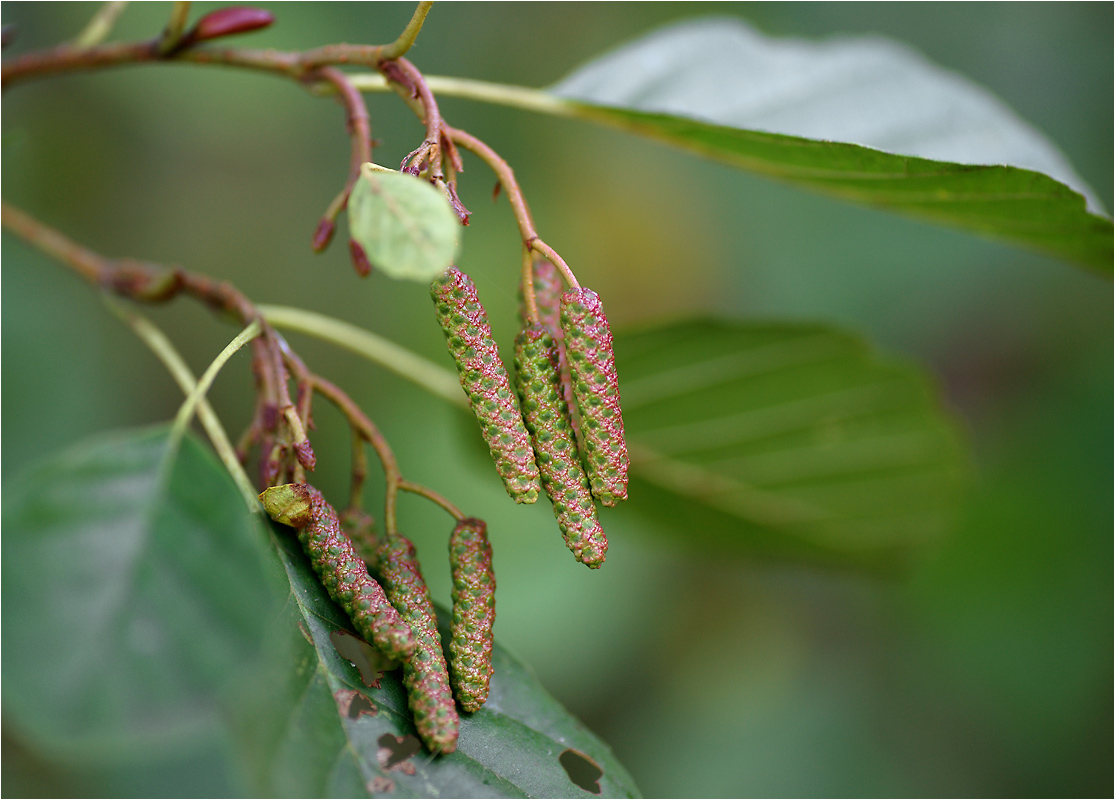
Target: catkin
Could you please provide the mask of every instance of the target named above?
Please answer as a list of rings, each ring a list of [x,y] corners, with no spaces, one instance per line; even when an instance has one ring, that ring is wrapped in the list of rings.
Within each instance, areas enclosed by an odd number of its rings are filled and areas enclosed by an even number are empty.
[[[589,289],[582,288],[564,293],[561,302],[561,325],[565,334],[565,346],[571,374],[574,394],[581,419],[581,435],[584,448],[586,470],[593,496],[607,507],[627,498],[628,458],[610,328],[598,296]]]
[[[365,564],[342,531],[336,512],[324,499],[320,492],[307,484],[290,484],[270,488],[259,496],[268,513],[277,521],[297,528],[300,541],[329,596],[348,613],[358,632],[388,657],[404,662],[416,652],[417,643],[410,627],[388,600],[383,589],[368,573]]]
[[[575,402],[571,376],[565,347],[564,336],[560,321],[560,311],[562,291],[562,280],[558,270],[550,261],[539,259],[533,263],[533,283],[535,302],[540,324],[553,338],[558,350],[558,361],[561,379],[562,396],[570,413],[570,422],[576,438],[580,442],[580,416]],[[530,324],[525,301],[520,292],[520,317],[524,327]]]
[[[419,736],[431,752],[451,753],[456,749],[459,730],[459,718],[454,702],[437,626],[436,615],[411,542],[403,536],[395,535],[384,539],[378,547],[376,567],[388,597],[405,621],[410,624],[417,641],[414,655],[403,663],[404,674],[403,679],[407,691],[409,704]]]
[[[567,409],[562,399],[557,359],[557,349],[550,334],[539,325],[525,327],[516,340],[517,386],[527,427],[531,434],[540,471],[542,485],[552,502],[557,521],[567,545],[578,560],[592,568],[598,568],[604,561],[607,548],[607,539],[598,521],[587,479],[581,464],[573,438]]]
[[[449,544],[452,585],[452,618],[449,651],[450,678],[458,703],[466,712],[475,712],[481,708],[488,696],[490,679],[493,673],[492,661],[493,631],[495,616],[495,578],[492,566],[492,551],[486,535],[486,525],[481,519],[469,518],[458,522],[453,531]]]
[[[509,495],[518,503],[534,503],[538,497],[539,475],[528,433],[524,427],[520,410],[474,285],[468,276],[451,266],[442,276],[434,280],[431,287],[438,320],[445,335],[448,348],[459,373],[460,380]]]

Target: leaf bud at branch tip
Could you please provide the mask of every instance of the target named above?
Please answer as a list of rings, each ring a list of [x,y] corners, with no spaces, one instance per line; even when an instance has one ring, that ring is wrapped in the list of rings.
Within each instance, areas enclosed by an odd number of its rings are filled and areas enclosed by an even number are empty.
[[[335,231],[336,226],[334,221],[327,217],[323,217],[319,222],[312,239],[312,248],[315,253],[321,253],[329,246]]]
[[[264,9],[242,6],[232,6],[216,10],[203,16],[183,39],[183,45],[254,31],[270,26],[274,21],[274,16]]]
[[[369,276],[372,270],[372,266],[362,246],[354,239],[349,239],[349,247],[351,256],[354,267],[361,277],[365,277]]]
[[[301,441],[294,443],[294,450],[296,458],[303,467],[308,470],[313,471],[316,465],[316,457],[308,439],[304,439]]]

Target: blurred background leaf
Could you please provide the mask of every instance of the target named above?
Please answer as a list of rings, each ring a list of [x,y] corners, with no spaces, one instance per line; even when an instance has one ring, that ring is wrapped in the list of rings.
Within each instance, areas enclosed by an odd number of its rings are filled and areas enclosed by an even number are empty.
[[[959,483],[965,464],[963,449],[938,406],[934,393],[916,369],[879,362],[861,341],[822,326],[741,324],[694,320],[617,336],[624,412],[634,476],[648,483],[637,494],[648,498],[639,508],[673,517],[676,532],[691,543],[798,561],[892,567],[949,532],[955,520]]]
[[[691,528],[640,510],[648,491],[600,515],[611,540],[607,567],[596,574],[572,562],[547,508],[511,505],[482,448],[473,420],[350,354],[292,333],[291,342],[315,370],[343,385],[386,431],[408,476],[437,488],[489,524],[499,582],[498,639],[536,671],[544,687],[604,739],[648,795],[1106,795],[1111,793],[1111,284],[1033,252],[801,191],[603,127],[444,98],[445,118],[488,142],[513,164],[541,233],[605,301],[614,328],[695,314],[728,319],[820,320],[862,334],[881,350],[919,361],[935,375],[975,450],[976,481],[954,532],[897,581],[757,562],[679,544]],[[316,257],[309,249],[315,223],[346,177],[349,152],[342,108],[281,81],[234,71],[165,66],[70,76],[16,88],[5,95],[3,195],[103,253],[161,260],[227,278],[258,302],[301,305],[366,327],[450,366],[424,289],[378,278],[357,282],[343,246]],[[773,36],[889,35],[986,87],[1055,142],[1108,209],[1112,206],[1113,9],[1104,4],[444,4],[434,8],[410,58],[425,72],[532,86],[549,86],[592,57],[661,25],[708,12],[737,15]],[[3,236],[3,473],[5,485],[36,459],[92,432],[171,418],[182,398],[154,358],[63,267]],[[459,191],[473,214],[458,264],[476,280],[498,340],[509,345],[516,332],[517,231],[504,202],[490,203],[492,177],[468,155]],[[275,25],[244,42],[251,47],[299,48],[339,41],[388,41],[413,12],[404,4],[283,4]],[[19,24],[12,55],[77,35],[93,10],[82,4],[3,4],[4,21]],[[236,331],[184,302],[152,312],[198,372]],[[448,602],[450,580],[442,554],[450,528],[441,512],[407,498],[399,524],[416,544],[436,600]],[[378,161],[395,164],[422,141],[423,129],[393,96],[369,96]],[[317,408],[317,483],[331,497],[347,489],[349,436],[338,414]],[[210,398],[233,435],[253,412],[249,371],[225,369]],[[116,29],[121,38],[150,37],[164,25],[170,4],[130,4]],[[6,739],[4,782],[21,773],[41,783],[59,775]],[[120,777],[138,795],[170,771],[137,767]],[[196,3],[198,17],[217,4]]]

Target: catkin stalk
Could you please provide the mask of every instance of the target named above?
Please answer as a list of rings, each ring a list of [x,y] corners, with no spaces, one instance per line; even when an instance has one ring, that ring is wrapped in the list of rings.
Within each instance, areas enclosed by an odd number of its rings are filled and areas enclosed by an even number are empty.
[[[565,334],[565,347],[572,379],[573,392],[581,419],[581,437],[584,447],[585,465],[593,496],[605,506],[612,506],[627,498],[628,470],[629,460],[625,441],[617,374],[614,357],[612,335],[598,296],[589,289],[582,288],[564,293],[561,304],[561,325]]]
[[[459,719],[450,686],[447,668],[437,628],[436,616],[425,581],[422,576],[413,544],[400,534],[384,539],[378,547],[376,569],[383,583],[387,596],[405,621],[409,623],[415,635],[416,647],[412,657],[403,662],[403,679],[408,695],[408,701],[419,736],[431,752],[451,753],[456,749],[459,730]]]
[[[457,522],[450,539],[449,547],[452,584],[452,618],[449,651],[450,678],[458,703],[467,713],[479,710],[487,699],[492,673],[493,628],[495,617],[495,578],[492,566],[492,550],[486,535],[486,525],[481,519],[469,518]]]
[[[561,326],[560,317],[562,290],[562,278],[557,268],[550,262],[544,259],[537,259],[533,265],[533,280],[535,303],[539,318],[538,322],[553,338],[558,350],[558,361],[561,379],[562,395],[570,414],[570,422],[576,438],[580,442],[580,416],[575,401],[570,371],[564,341],[564,332]],[[520,318],[524,326],[530,324],[524,299],[520,297]]]
[[[524,426],[518,403],[500,356],[484,311],[472,281],[455,267],[451,267],[431,284],[431,294],[435,302],[437,317],[445,335],[448,348],[459,373],[460,380],[508,493],[517,503],[534,503],[538,497],[539,474],[528,434]]]
[[[526,425],[531,434],[540,471],[542,485],[552,502],[557,521],[566,543],[577,559],[591,568],[598,568],[604,562],[607,549],[607,539],[598,521],[588,482],[581,464],[573,437],[567,408],[562,398],[556,346],[550,334],[540,326],[528,326],[516,338],[516,354],[517,384]]]
[[[404,662],[414,654],[418,644],[409,624],[400,615],[388,600],[379,584],[368,574],[365,564],[341,530],[337,515],[318,490],[307,484],[287,484],[266,489],[259,497],[265,509],[274,520],[298,529],[298,537],[330,597],[347,612],[360,635],[392,659]]]

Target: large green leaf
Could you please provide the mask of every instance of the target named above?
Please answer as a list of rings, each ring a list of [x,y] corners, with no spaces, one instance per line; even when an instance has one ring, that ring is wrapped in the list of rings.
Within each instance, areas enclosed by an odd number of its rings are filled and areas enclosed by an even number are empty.
[[[260,525],[254,522],[230,478],[213,456],[190,436],[183,441],[169,476],[161,470],[168,443],[166,427],[106,436],[78,446],[29,471],[6,489],[3,513],[4,721],[45,751],[108,761],[135,761],[203,745],[221,729],[223,695],[232,676],[254,667],[262,642],[263,622],[281,608],[283,579]]]
[[[419,748],[398,672],[381,672],[378,687],[369,686],[383,667],[351,631],[351,621],[328,599],[290,529],[276,525],[273,534],[290,581],[292,596],[285,616],[275,630],[275,673],[257,680],[255,700],[242,708],[240,742],[251,746],[247,754],[258,792],[266,795],[331,796],[388,795],[406,797],[528,797],[638,797],[633,781],[606,746],[544,692],[530,671],[497,645],[490,698],[478,713],[462,716],[457,752],[435,758]],[[599,767],[598,792],[584,790],[572,781],[561,761],[567,750],[578,763],[586,756]],[[397,763],[385,743],[405,748]]]
[[[557,84],[543,91],[455,78],[430,77],[435,92],[593,121],[654,138],[739,167],[856,202],[898,212],[1035,248],[1110,276],[1115,253],[1112,222],[1098,198],[1055,146],[986,90],[935,65],[910,48],[881,37],[819,41],[768,38],[736,18],[689,21],[660,30],[585,65]],[[362,89],[387,90],[379,76],[360,76],[355,80]]]
[[[737,19],[719,18],[684,22],[651,34],[587,64],[548,91],[579,103],[574,113],[671,142],[756,171],[862,202],[954,225],[1041,249],[1110,274],[1113,260],[1112,223],[1095,194],[1075,172],[1059,150],[988,91],[933,64],[907,46],[880,37],[840,38],[819,41],[769,38]]]
[[[880,361],[862,342],[846,334],[815,325],[775,325],[695,321],[617,335],[615,346],[634,483],[629,494],[632,508],[674,521],[678,535],[689,542],[806,561],[888,566],[949,531],[965,466],[964,449],[923,375],[914,368]]]

